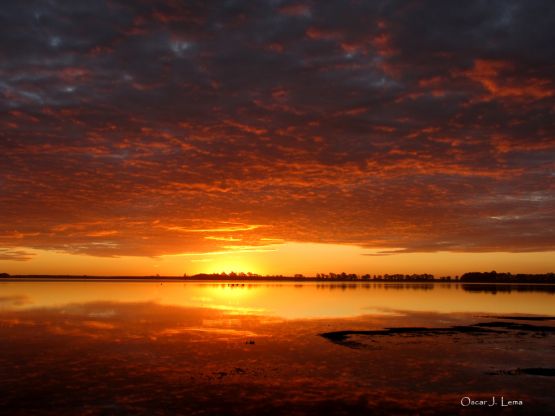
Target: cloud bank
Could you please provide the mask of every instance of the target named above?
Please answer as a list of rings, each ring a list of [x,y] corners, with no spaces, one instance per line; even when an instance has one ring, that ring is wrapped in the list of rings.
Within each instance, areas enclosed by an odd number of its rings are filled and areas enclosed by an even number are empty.
[[[187,1],[5,1],[0,12],[0,236],[1,258],[28,258],[14,246],[107,256],[168,254],[263,246],[279,240],[340,243],[405,252],[448,251],[542,251],[555,249],[554,159],[555,81],[555,4],[547,1],[471,1],[458,3],[437,1]]]

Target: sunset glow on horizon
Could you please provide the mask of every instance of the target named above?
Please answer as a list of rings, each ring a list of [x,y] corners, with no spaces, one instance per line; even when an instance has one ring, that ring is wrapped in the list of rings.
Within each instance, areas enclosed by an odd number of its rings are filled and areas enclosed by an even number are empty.
[[[127,1],[21,2],[9,0],[1,6],[0,85],[0,271],[12,274],[139,275],[250,272],[265,275],[330,273],[431,273],[437,276],[492,270],[520,273],[555,272],[555,94],[552,16],[540,4],[524,2],[384,2],[246,1],[224,2]]]
[[[308,416],[460,414],[498,407],[510,413],[555,414],[553,397],[555,308],[555,2],[544,0],[1,0],[0,5],[0,340],[0,413],[14,415],[289,415]]]
[[[112,276],[181,276],[185,274],[189,276],[199,273],[255,273],[261,275],[278,275],[291,276],[299,273],[311,278],[319,273],[327,273],[388,274],[396,274],[431,273],[437,276],[457,276],[469,271],[509,271],[513,273],[550,273],[553,269],[554,252],[520,253],[452,253],[448,252],[414,253],[387,255],[375,255],[373,251],[354,246],[305,243],[287,243],[269,246],[264,250],[254,250],[208,253],[191,253],[164,255],[157,257],[137,257],[133,256],[113,257],[98,257],[81,254],[71,254],[41,250],[35,250],[31,259],[27,261],[3,261],[4,269],[13,274],[30,274]]]

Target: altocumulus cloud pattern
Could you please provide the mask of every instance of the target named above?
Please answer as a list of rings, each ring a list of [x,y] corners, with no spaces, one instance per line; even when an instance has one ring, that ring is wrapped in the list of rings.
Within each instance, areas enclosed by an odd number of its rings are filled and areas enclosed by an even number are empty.
[[[124,1],[33,1],[3,0],[0,9],[0,213],[0,258],[26,260],[28,255],[21,247],[101,255],[155,255],[212,250],[224,247],[262,247],[278,240],[353,244],[412,252],[438,251],[539,251],[555,249],[554,227],[555,5],[552,1],[277,1]]]

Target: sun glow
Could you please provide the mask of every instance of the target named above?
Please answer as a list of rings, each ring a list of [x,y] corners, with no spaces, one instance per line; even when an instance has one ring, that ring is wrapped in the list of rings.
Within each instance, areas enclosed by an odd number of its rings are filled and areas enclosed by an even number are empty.
[[[499,270],[515,273],[545,273],[553,271],[555,252],[515,253],[452,253],[448,252],[428,253],[404,253],[376,256],[374,252],[383,250],[371,250],[353,246],[305,243],[270,244],[256,249],[213,252],[168,254],[155,257],[126,256],[118,257],[97,257],[81,254],[74,254],[17,247],[12,250],[26,256],[18,260],[2,260],[2,271],[13,275],[22,274],[38,274],[132,276],[181,276],[185,273],[189,276],[199,273],[253,273],[261,275],[291,275],[299,273],[309,276],[324,272],[345,272],[362,274],[407,273],[431,273],[437,276],[446,275],[459,275],[470,270]]]
[[[255,266],[252,262],[242,256],[228,255],[222,255],[217,258],[211,259],[202,259],[205,260],[203,269],[208,273],[228,273],[226,274],[235,273],[260,273],[259,268]]]

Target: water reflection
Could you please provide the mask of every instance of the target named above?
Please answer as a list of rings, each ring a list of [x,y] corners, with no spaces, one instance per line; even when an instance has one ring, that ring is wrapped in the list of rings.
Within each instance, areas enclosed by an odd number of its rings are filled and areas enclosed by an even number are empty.
[[[432,311],[445,313],[462,312],[492,313],[555,314],[555,287],[538,285],[435,284],[426,283],[289,283],[267,282],[263,283],[165,282],[147,282],[143,281],[127,282],[96,281],[44,282],[0,282],[0,308],[32,308],[57,306],[72,303],[83,303],[100,301],[129,302],[152,302],[165,305],[208,308],[236,314],[266,315],[290,319],[357,316],[370,313],[387,314],[400,309],[407,311]]]
[[[244,305],[264,290],[291,289],[280,294],[304,293],[305,288],[283,285],[273,287],[201,285],[191,292],[191,298],[201,294],[208,307],[179,306],[151,301],[102,301],[78,302],[66,293],[65,304],[38,306],[36,294],[29,294],[30,304],[15,296],[3,296],[5,302],[0,314],[0,409],[8,414],[139,414],[257,415],[298,414],[459,414],[461,394],[485,398],[500,394],[526,401],[528,413],[555,410],[549,395],[554,386],[551,377],[536,377],[532,383],[514,368],[553,368],[552,335],[533,337],[492,332],[480,337],[463,333],[406,337],[393,335],[353,340],[363,347],[349,348],[329,341],[318,334],[336,331],[364,331],[401,327],[456,327],[493,319],[473,315],[406,311],[393,315],[370,315],[346,318],[284,319],[275,315],[255,314],[213,308],[223,294],[233,293],[232,301]],[[127,289],[129,294],[142,289],[142,285],[130,289],[124,285],[115,290]],[[188,293],[177,289],[181,286],[171,286],[179,294]],[[304,304],[309,310],[311,306],[309,297]],[[165,295],[159,299],[174,300]]]
[[[367,289],[365,290],[374,289],[380,289],[407,290],[405,289],[414,290],[430,290],[434,289],[434,284],[430,283],[383,283],[325,283],[323,284],[316,284],[316,288],[322,290],[333,290],[338,289],[345,290],[349,289],[350,290]]]
[[[555,285],[527,284],[462,284],[462,289],[469,292],[478,293],[480,292],[493,294],[500,293],[523,292],[533,292],[555,294]]]

